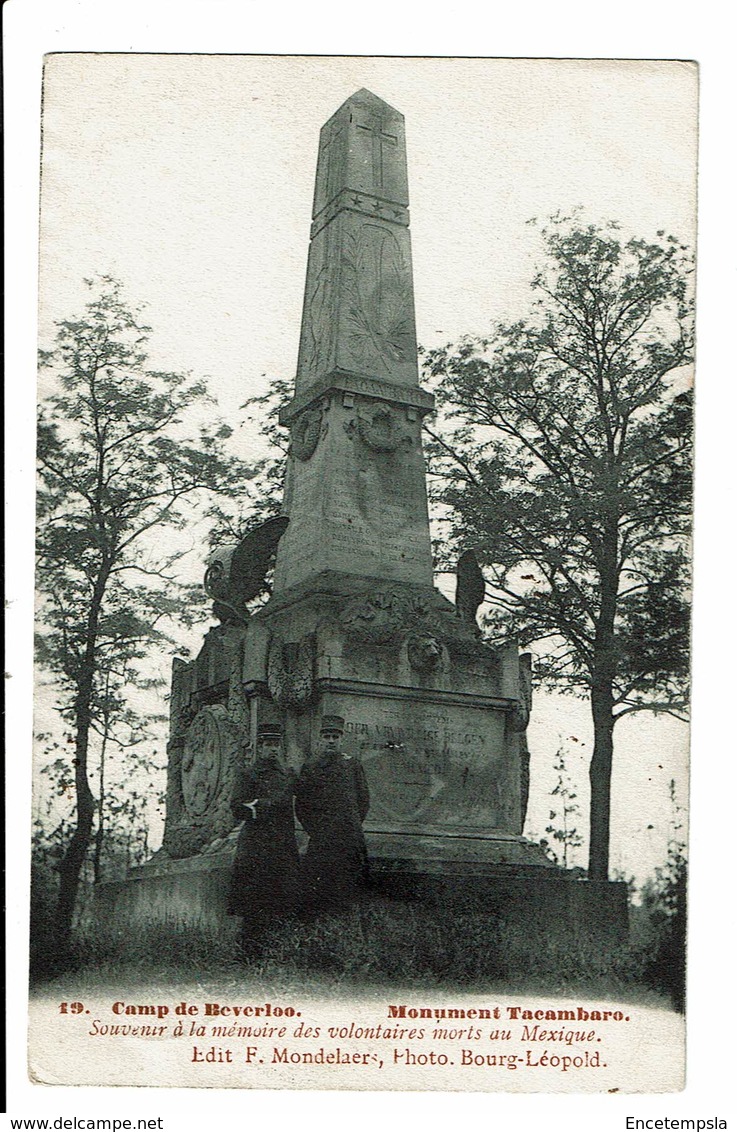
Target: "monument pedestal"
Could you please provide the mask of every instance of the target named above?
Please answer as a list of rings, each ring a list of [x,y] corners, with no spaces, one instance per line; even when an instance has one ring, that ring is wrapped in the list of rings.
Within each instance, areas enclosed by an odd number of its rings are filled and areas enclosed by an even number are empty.
[[[417,844],[415,857],[391,856],[391,843],[374,834],[368,836],[372,861],[367,899],[387,898],[401,902],[422,902],[425,906],[486,914],[496,923],[546,947],[572,942],[597,949],[626,945],[628,938],[628,890],[624,882],[591,882],[561,870],[547,861],[545,865],[493,864],[487,859],[473,861],[473,848],[467,844],[454,860],[446,838],[441,845]],[[139,930],[149,924],[167,925],[174,930],[191,927],[221,936],[236,935],[238,920],[227,914],[226,904],[236,837],[230,836],[207,852],[183,860],[155,859],[130,871],[125,881],[98,884],[96,892],[97,916],[105,922],[115,922],[120,930]],[[485,857],[493,848],[484,846],[479,855]],[[411,847],[405,837],[401,845],[404,851]]]
[[[287,757],[297,769],[317,743],[320,717],[331,714],[345,719],[344,751],[363,760],[372,803],[365,827],[368,832],[413,836],[431,829],[434,836],[518,837],[522,829],[521,784],[523,773],[519,718],[523,697],[517,648],[492,649],[456,616],[455,607],[432,588],[325,571],[315,581],[276,597],[250,621],[248,637],[268,642],[251,657],[266,657],[265,688],[263,667],[244,671],[244,685],[254,697],[262,688],[272,704],[283,712]]]
[[[627,945],[629,936],[627,884],[623,882],[590,882],[555,868],[538,871],[489,866],[470,871],[467,863],[457,864],[443,860],[436,871],[415,872],[413,862],[394,861],[389,868],[378,867],[372,874],[372,887],[375,892],[402,900],[417,901],[463,915],[473,912],[487,914],[493,921],[527,942],[545,949],[581,946],[598,951]]]
[[[144,931],[149,925],[162,925],[173,930],[195,928],[220,934],[235,933],[239,920],[227,914],[226,901],[235,850],[235,836],[231,836],[228,846],[178,860],[156,857],[141,866],[130,868],[124,881],[98,883],[95,892],[96,915],[102,923],[114,923],[123,930]]]

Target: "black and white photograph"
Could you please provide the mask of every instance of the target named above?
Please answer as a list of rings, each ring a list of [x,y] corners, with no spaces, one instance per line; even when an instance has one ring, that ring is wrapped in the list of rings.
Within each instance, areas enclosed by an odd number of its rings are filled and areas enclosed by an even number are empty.
[[[41,1081],[144,1083],[150,1061],[160,1082],[277,1087],[412,1088],[416,1068],[429,1088],[599,1091],[679,1088],[683,1074],[696,103],[697,67],[669,62],[353,59],[69,53],[46,57],[42,124],[37,569],[38,611],[31,949],[31,1068]],[[62,1001],[72,1041],[57,1050],[44,1042],[50,1002]]]

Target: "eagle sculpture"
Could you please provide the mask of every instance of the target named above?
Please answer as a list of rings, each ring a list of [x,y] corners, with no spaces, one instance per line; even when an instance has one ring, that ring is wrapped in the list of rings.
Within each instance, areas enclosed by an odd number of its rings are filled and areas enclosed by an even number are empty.
[[[288,516],[279,516],[263,523],[249,531],[239,543],[220,547],[211,556],[208,562],[204,580],[205,592],[214,600],[213,613],[224,624],[244,624],[249,618],[247,603],[260,594],[266,587],[266,577],[275,557],[278,544],[289,523]]]
[[[462,552],[459,558],[456,570],[456,594],[455,601],[457,613],[460,619],[470,624],[476,629],[478,628],[476,618],[477,611],[484,599],[485,593],[485,581],[476,556],[473,550],[469,549]]]

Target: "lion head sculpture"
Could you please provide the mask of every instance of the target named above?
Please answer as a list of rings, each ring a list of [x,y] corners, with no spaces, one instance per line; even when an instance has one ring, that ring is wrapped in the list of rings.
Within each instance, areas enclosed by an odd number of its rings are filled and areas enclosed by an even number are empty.
[[[409,663],[414,670],[424,674],[440,670],[444,667],[445,657],[445,650],[443,644],[435,637],[430,634],[418,634],[409,637],[407,643],[407,652]]]

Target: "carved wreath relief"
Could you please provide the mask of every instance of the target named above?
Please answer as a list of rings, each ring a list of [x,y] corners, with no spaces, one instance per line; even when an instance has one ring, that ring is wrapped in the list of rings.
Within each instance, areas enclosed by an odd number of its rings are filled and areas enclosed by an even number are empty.
[[[289,450],[290,454],[302,462],[308,461],[315,452],[318,443],[327,430],[327,420],[323,420],[324,414],[322,408],[307,409],[299,415],[292,426]]]
[[[400,446],[406,449],[410,448],[413,442],[412,438],[401,425],[394,410],[388,405],[374,406],[368,414],[357,413],[356,417],[347,422],[344,427],[350,436],[357,435],[364,444],[374,452],[385,453],[395,452]]]

